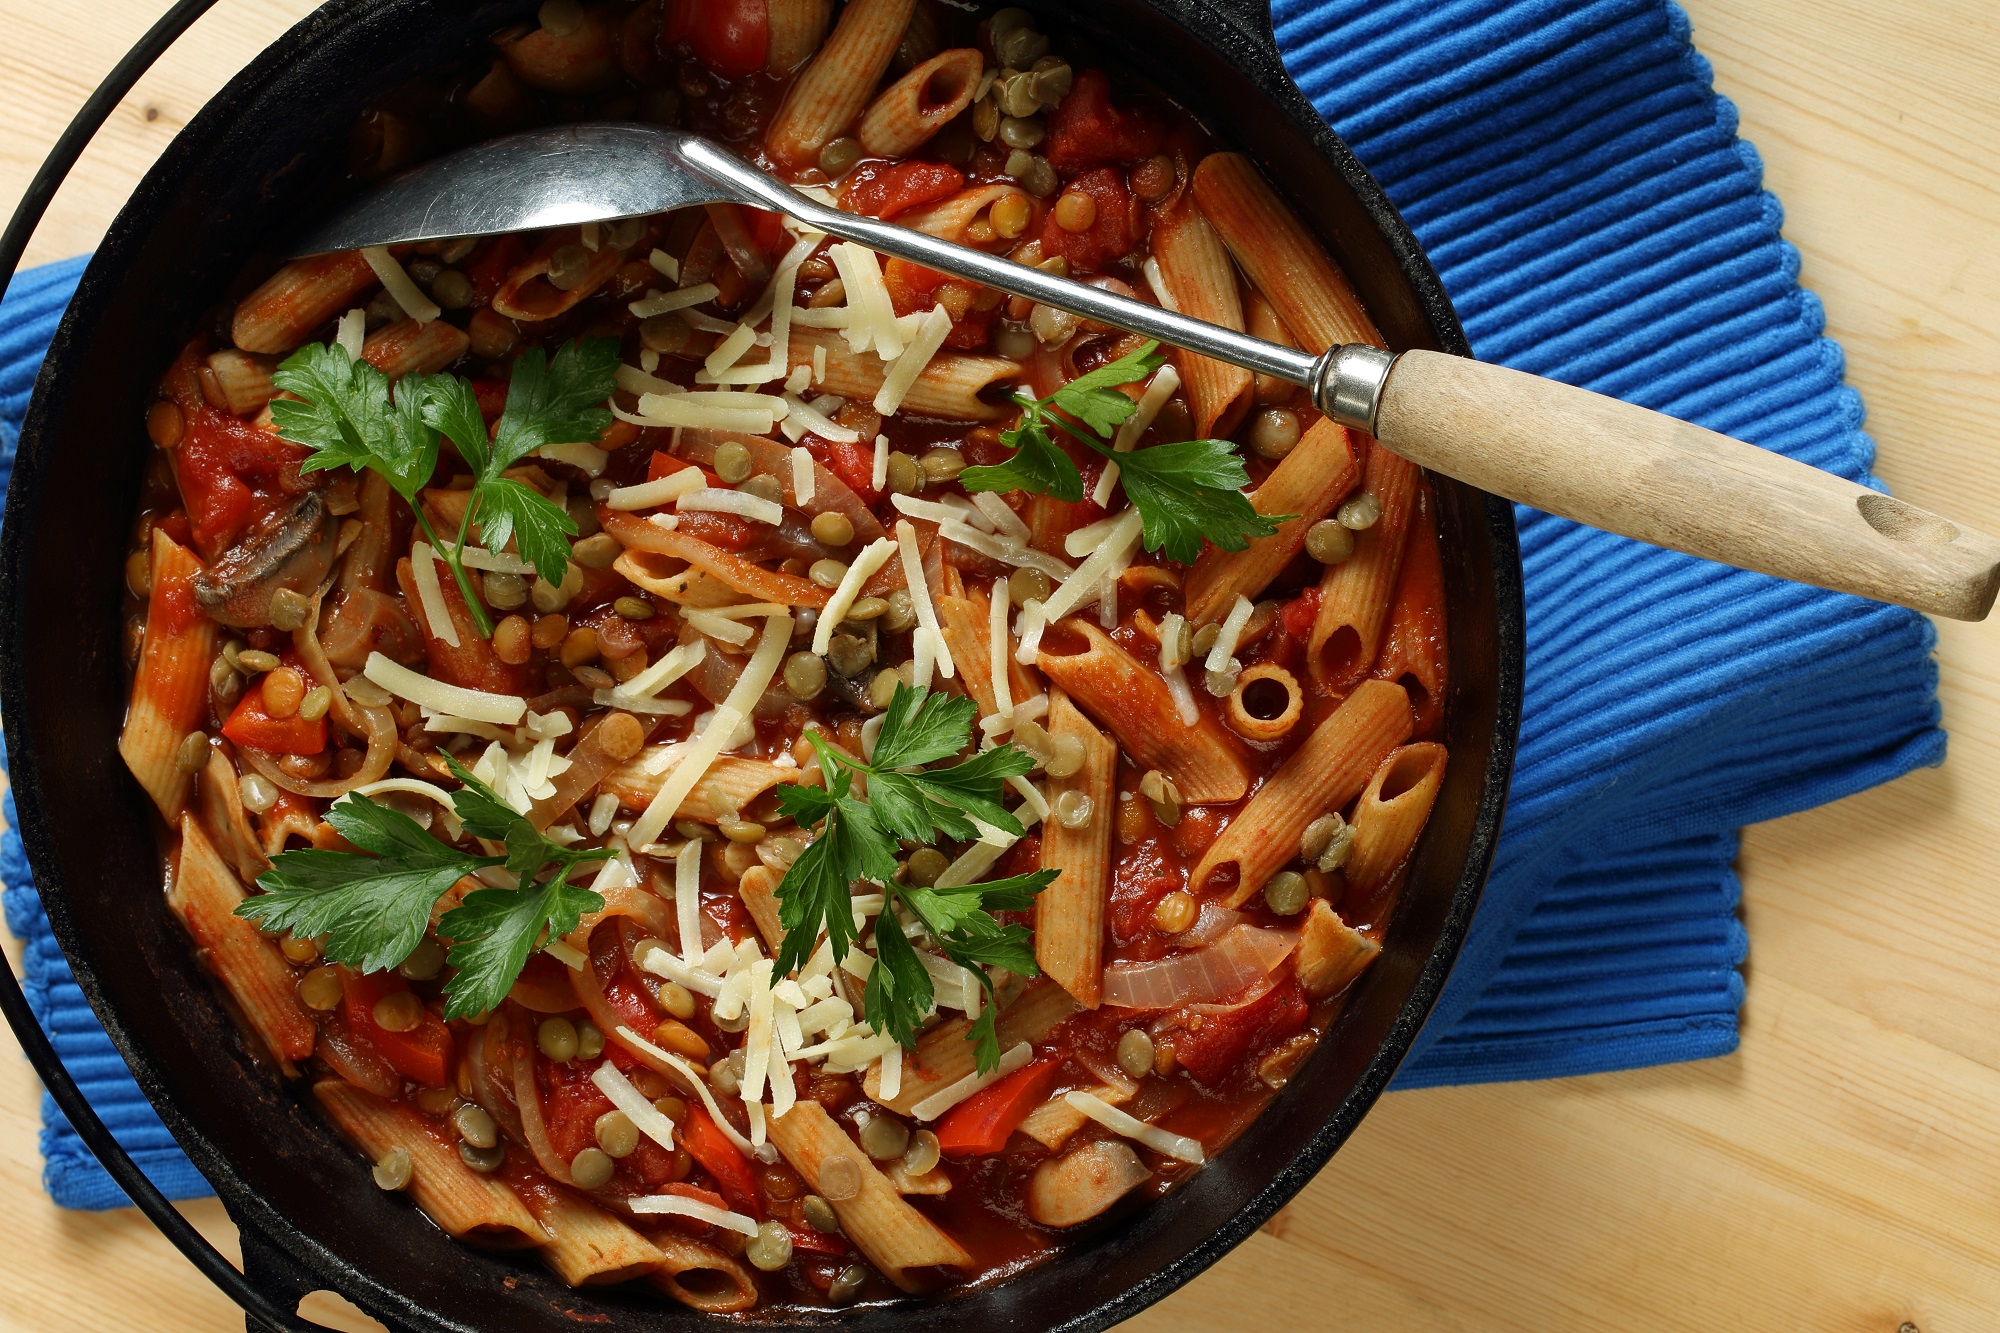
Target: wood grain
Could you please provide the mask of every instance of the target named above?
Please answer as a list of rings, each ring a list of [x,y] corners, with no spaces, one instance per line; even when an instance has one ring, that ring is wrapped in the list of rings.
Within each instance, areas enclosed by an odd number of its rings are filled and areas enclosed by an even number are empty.
[[[1129,1327],[1147,1332],[1342,1328],[1364,1333],[1446,1330],[1809,1330],[1813,1333],[1969,1333],[1992,1328],[2000,1301],[2000,967],[2000,800],[2000,627],[1940,622],[1938,655],[1951,761],[1856,798],[1746,832],[1741,868],[1752,948],[1742,1050],[1726,1059],[1611,1076],[1389,1095],[1330,1167],[1263,1233]],[[1989,0],[1681,0],[1788,213],[1786,227],[1869,406],[1883,474],[1903,499],[2000,531],[2000,132],[2000,35]],[[0,1185],[11,1205],[0,1214],[0,1329],[145,1328],[154,1333],[224,1333],[242,1321],[135,1213],[65,1215],[40,1195],[36,1085],[0,1039]],[[302,0],[229,0],[125,103],[36,238],[31,263],[87,250],[140,173],[211,90],[307,6]],[[14,132],[0,142],[0,203],[10,205],[73,108],[164,6],[161,0],[101,0],[87,8],[0,0],[0,73]],[[204,1200],[186,1210],[207,1233],[234,1245],[219,1206]]]
[[[1500,366],[1414,349],[1398,358],[1383,389],[1376,435],[1402,458],[1542,510],[1664,547],[1764,573],[1967,621],[1985,619],[2000,588],[2000,539],[1776,453],[1619,400]]]

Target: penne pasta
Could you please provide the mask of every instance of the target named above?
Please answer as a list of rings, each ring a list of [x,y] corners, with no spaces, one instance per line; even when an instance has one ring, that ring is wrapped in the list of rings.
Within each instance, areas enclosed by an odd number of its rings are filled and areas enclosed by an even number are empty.
[[[1202,160],[1192,176],[1195,201],[1252,283],[1268,298],[1302,347],[1317,354],[1344,343],[1385,344],[1349,282],[1247,158],[1238,152],[1214,153]]]
[[[1296,976],[1307,995],[1314,999],[1323,999],[1342,990],[1374,961],[1381,951],[1379,943],[1349,926],[1335,913],[1325,899],[1314,898],[1302,931],[1295,962]]]
[[[1019,377],[1020,364],[1001,358],[942,352],[933,357],[903,398],[898,410],[906,414],[961,421],[988,421],[1004,415],[1002,409],[979,398],[980,393],[993,384]],[[825,391],[851,400],[872,401],[887,379],[887,364],[872,352],[853,353],[842,331],[794,327],[791,336],[791,362],[814,363],[816,356],[823,356],[826,368],[818,386]]]
[[[865,152],[872,156],[900,156],[912,153],[969,106],[979,86],[985,59],[976,48],[948,49],[916,66],[881,93],[863,115],[855,132]]]
[[[1324,418],[1314,424],[1250,497],[1259,514],[1294,514],[1299,516],[1282,524],[1273,536],[1250,542],[1245,550],[1229,553],[1207,544],[1186,578],[1186,617],[1197,626],[1218,619],[1239,595],[1255,601],[1281,570],[1303,550],[1308,529],[1328,516],[1353,489],[1358,473],[1352,437],[1344,427]]]
[[[270,375],[276,364],[276,359],[231,349],[225,349],[209,354],[203,379],[204,391],[219,395],[220,400],[211,404],[239,416],[250,417],[261,411],[276,393]]]
[[[776,785],[798,781],[800,769],[778,766],[766,761],[725,755],[715,760],[678,806],[674,817],[713,824],[726,817],[733,817]],[[625,809],[643,811],[665,784],[676,763],[692,748],[687,741],[651,746],[605,775],[599,790],[616,796]]]
[[[1088,1122],[1089,1117],[1068,1102],[1066,1093],[1058,1092],[1024,1118],[1018,1128],[1021,1133],[1039,1143],[1051,1153],[1059,1151],[1076,1132]],[[1086,1090],[1108,1105],[1119,1106],[1130,1100],[1137,1092],[1136,1085],[1102,1083]]]
[[[1235,686],[1225,702],[1224,717],[1230,728],[1245,739],[1260,744],[1273,743],[1288,735],[1298,723],[1303,713],[1303,692],[1291,672],[1272,663],[1257,663],[1240,673]]]
[[[1003,180],[968,187],[950,198],[924,208],[911,210],[896,216],[896,224],[946,240],[963,241],[967,228],[996,202],[1014,196],[1026,197],[1024,190],[1008,181]]]
[[[805,63],[819,46],[831,19],[834,0],[767,0],[766,22],[768,37],[766,73],[781,77],[788,75]]]
[[[120,756],[168,822],[179,821],[193,776],[177,765],[178,752],[185,738],[205,721],[209,692],[209,677],[219,633],[215,622],[200,613],[192,583],[203,567],[197,558],[156,526],[152,533],[150,588],[146,628],[127,713],[118,745]]]
[[[512,268],[490,301],[492,311],[513,320],[534,321],[550,319],[568,311],[607,282],[623,260],[623,253],[608,245],[588,250],[583,273],[559,288],[550,278],[557,252],[578,244],[579,233],[573,228],[558,228],[547,234],[528,259]]]
[[[737,886],[738,892],[763,938],[774,953],[782,946],[784,932],[780,919],[780,905],[776,893],[779,877],[764,865],[754,865],[745,870]]]
[[[410,374],[430,374],[445,369],[464,355],[470,344],[469,335],[446,321],[437,320],[421,323],[409,317],[377,330],[366,338],[361,358],[373,365],[393,381]]]
[[[1036,661],[1044,674],[1070,696],[1077,706],[1111,732],[1139,769],[1159,769],[1174,781],[1182,800],[1195,805],[1239,800],[1248,790],[1254,767],[1240,742],[1207,714],[1191,726],[1183,723],[1166,683],[1092,623],[1073,619],[1064,624],[1086,641],[1083,652],[1053,653],[1046,639]]]
[[[356,303],[361,295],[379,284],[373,269],[359,251],[344,251],[294,260],[278,270],[239,302],[232,317],[231,336],[237,347],[247,352],[275,355],[290,353],[320,327]]]
[[[1401,683],[1411,698],[1415,719],[1412,736],[1418,739],[1438,739],[1442,736],[1444,708],[1448,686],[1448,666],[1443,577],[1433,498],[1428,489],[1420,488],[1405,545],[1403,564],[1372,676]]]
[[[839,1158],[852,1165],[839,1171],[859,1176],[859,1189],[846,1198],[829,1198],[843,1233],[879,1271],[905,1291],[921,1290],[920,1271],[940,1267],[970,1268],[973,1259],[957,1242],[901,1198],[893,1185],[817,1101],[805,1100],[771,1122],[770,1137],[789,1164],[816,1189],[829,1162]]]
[[[520,1189],[517,1196],[552,1239],[538,1250],[538,1257],[571,1287],[622,1282],[649,1275],[665,1258],[652,1241],[610,1213],[559,1186]]]
[[[904,1056],[900,1088],[894,1096],[882,1096],[879,1064],[871,1068],[863,1080],[866,1095],[888,1109],[907,1115],[921,1102],[975,1071],[975,1044],[967,1039],[973,1020],[960,1017],[940,1024],[923,1035],[914,1051]],[[1022,1042],[1038,1042],[1080,1007],[1062,987],[1046,978],[1035,981],[999,1013],[994,1026],[1003,1052]]]
[[[1401,567],[1411,511],[1420,478],[1419,469],[1370,440],[1361,488],[1379,503],[1381,511],[1376,523],[1354,535],[1354,551],[1346,560],[1326,568],[1320,583],[1320,604],[1307,640],[1307,666],[1316,684],[1329,691],[1341,691],[1370,670],[1378,654]]]
[[[181,920],[209,967],[277,1060],[288,1066],[309,1056],[315,1048],[317,1028],[297,994],[297,976],[273,940],[266,939],[254,923],[233,913],[246,896],[242,882],[225,862],[191,814],[180,820],[181,844],[176,871],[167,894],[168,905]]]
[[[1253,336],[1287,347],[1296,348],[1299,344],[1268,299],[1261,291],[1251,286],[1245,295],[1244,300],[1248,330]],[[1254,377],[1254,401],[1259,407],[1294,403],[1302,390],[1290,382],[1271,375],[1259,374]]]
[[[1035,906],[1035,945],[1037,966],[1086,1008],[1097,1008],[1101,1000],[1105,916],[1111,880],[1111,829],[1115,816],[1118,746],[1098,729],[1057,689],[1051,697],[1046,727],[1054,740],[1072,736],[1084,745],[1083,765],[1069,778],[1049,778],[1045,797],[1059,814],[1065,800],[1088,802],[1082,825],[1073,828],[1061,818],[1045,819],[1041,843],[1041,869],[1058,871],[1058,877],[1037,895]]]
[[[1309,823],[1329,811],[1341,808],[1360,793],[1386,753],[1408,737],[1411,721],[1408,700],[1400,688],[1385,682],[1365,681],[1331,714],[1323,720],[1261,788],[1202,857],[1190,875],[1190,891],[1204,889],[1218,872],[1233,867],[1237,881],[1223,902],[1233,908],[1245,903],[1282,866],[1299,858],[1302,834]]]
[[[778,163],[797,169],[815,163],[822,147],[850,127],[891,62],[915,9],[915,0],[848,0],[826,42],[793,85],[765,133],[765,148]]]
[[[959,682],[978,705],[980,718],[995,716],[999,710],[992,663],[991,604],[987,591],[973,586],[960,595],[944,595],[934,598],[940,630],[953,661]],[[1029,669],[1012,660],[1013,635],[1006,638],[1009,646],[1007,683],[1010,699],[1024,701],[1040,691],[1040,680]]]
[[[742,1263],[717,1247],[671,1231],[660,1231],[652,1239],[662,1258],[650,1277],[651,1283],[682,1304],[707,1314],[734,1314],[754,1308],[759,1298],[754,1278]]]
[[[1366,903],[1381,891],[1405,863],[1425,825],[1441,783],[1446,760],[1445,746],[1432,742],[1419,742],[1393,750],[1381,763],[1357,803],[1352,821],[1355,839],[1344,871],[1352,903]]]
[[[464,1163],[442,1126],[406,1103],[392,1103],[336,1078],[314,1084],[314,1097],[344,1135],[372,1159],[379,1160],[399,1148],[407,1152],[413,1163],[408,1192],[420,1209],[447,1234],[492,1248],[516,1249],[548,1245],[552,1238],[513,1191],[496,1178],[479,1174]]]
[[[1195,318],[1242,332],[1246,325],[1234,264],[1217,233],[1200,211],[1184,200],[1179,206],[1155,218],[1150,244],[1164,284],[1177,310]],[[1226,437],[1234,430],[1250,407],[1253,393],[1253,375],[1246,369],[1183,351],[1173,353],[1193,413],[1196,438]]]

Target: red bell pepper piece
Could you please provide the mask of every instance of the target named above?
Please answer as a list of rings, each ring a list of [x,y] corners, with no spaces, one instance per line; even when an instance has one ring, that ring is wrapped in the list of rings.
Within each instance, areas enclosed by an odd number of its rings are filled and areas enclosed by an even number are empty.
[[[353,1033],[369,1044],[404,1077],[429,1087],[446,1087],[454,1053],[454,1041],[447,1025],[426,1007],[420,1010],[422,1016],[417,1026],[407,1032],[394,1032],[382,1027],[375,1019],[376,1002],[391,994],[410,990],[405,981],[391,973],[361,974],[342,969],[344,1019]]]
[[[952,1108],[937,1123],[935,1130],[941,1151],[948,1156],[958,1157],[994,1155],[1003,1150],[1010,1136],[1028,1114],[1045,1101],[1067,1058],[1057,1053],[1033,1062],[1000,1079]]]
[[[223,735],[235,744],[278,754],[312,755],[324,752],[327,743],[328,729],[325,716],[310,721],[297,715],[281,718],[271,716],[264,703],[265,677],[260,676],[245,693],[222,728]]]
[[[763,1211],[750,1162],[717,1125],[704,1106],[690,1103],[685,1121],[679,1127],[681,1144],[695,1161],[715,1180],[722,1193],[734,1207],[762,1220]]]

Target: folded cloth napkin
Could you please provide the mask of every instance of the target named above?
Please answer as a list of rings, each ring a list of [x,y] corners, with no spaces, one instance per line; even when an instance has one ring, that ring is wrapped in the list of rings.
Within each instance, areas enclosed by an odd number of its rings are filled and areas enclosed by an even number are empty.
[[[1709,1056],[1734,1049],[1745,944],[1731,864],[1740,826],[1825,802],[1942,758],[1929,624],[1915,614],[1707,564],[1522,510],[1529,618],[1526,716],[1506,831],[1472,938],[1398,1086],[1558,1076]],[[1661,0],[1277,0],[1277,30],[1296,79],[1389,190],[1431,252],[1481,357],[1620,395],[1865,482],[1873,452],[1816,299],[1797,286],[1798,254],[1779,237],[1779,211],[1690,37],[1685,14]],[[162,1186],[180,1197],[206,1191],[146,1106],[67,975],[10,832],[0,858],[9,924],[28,942],[30,996],[87,1093]],[[0,447],[7,467],[32,374],[80,265],[75,261],[22,275],[0,309]],[[103,1208],[121,1197],[51,1107],[46,1107],[47,1185],[59,1204]]]

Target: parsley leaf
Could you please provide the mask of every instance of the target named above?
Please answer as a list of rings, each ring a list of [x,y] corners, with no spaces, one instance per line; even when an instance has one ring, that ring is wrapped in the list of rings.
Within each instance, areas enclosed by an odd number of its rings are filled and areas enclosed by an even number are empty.
[[[446,986],[448,1018],[489,1010],[504,997],[546,931],[550,938],[576,930],[581,913],[603,907],[602,896],[567,882],[575,868],[616,855],[611,849],[575,851],[550,840],[455,759],[446,760],[463,787],[451,795],[455,812],[471,836],[505,845],[504,856],[467,853],[438,840],[409,817],[356,793],[345,796],[330,807],[325,819],[361,852],[302,849],[280,853],[257,883],[266,891],[239,904],[235,912],[270,929],[323,938],[326,957],[364,972],[378,972],[402,963],[424,938],[436,902],[466,875],[503,864],[523,887],[475,890],[440,920],[437,933],[453,943],[446,961],[457,970]],[[534,881],[552,861],[558,870],[543,884]]]
[[[344,838],[373,855],[302,848],[279,853],[257,883],[266,891],[237,905],[236,914],[259,922],[266,929],[322,940],[326,958],[366,973],[400,964],[418,946],[429,926],[432,907],[459,879],[482,867],[501,864],[504,858],[469,855],[438,841],[407,816],[365,796],[352,793],[330,807],[325,818]]]
[[[1005,463],[964,468],[958,479],[967,491],[998,491],[1021,490],[1074,502],[1083,499],[1083,487],[1076,464],[1051,438],[1040,422],[1044,404],[1019,396],[1015,397],[1028,413],[1020,426],[1000,434],[1000,442],[1016,451]]]
[[[564,345],[551,360],[540,348],[530,349],[514,362],[506,403],[491,441],[471,381],[453,375],[407,376],[392,388],[385,373],[331,345],[310,345],[295,352],[273,373],[273,384],[299,398],[275,400],[272,409],[280,437],[313,448],[304,470],[344,466],[381,472],[412,509],[429,542],[446,561],[473,618],[484,636],[493,633],[492,619],[465,572],[461,552],[475,524],[487,549],[499,555],[512,540],[542,579],[561,583],[577,527],[565,510],[520,481],[502,476],[505,470],[544,445],[595,440],[614,418],[603,404],[614,388],[620,353],[616,339],[594,337]],[[440,441],[447,436],[473,473],[473,488],[455,542],[440,541],[417,497],[436,471]]]
[[[445,961],[457,970],[445,986],[447,1018],[463,1017],[490,1010],[505,998],[533,950],[545,939],[568,934],[578,928],[583,913],[604,907],[602,896],[566,882],[573,866],[565,865],[548,882],[515,890],[481,889],[468,895],[439,921],[439,934],[454,941]]]
[[[874,926],[875,960],[863,993],[864,1015],[873,1028],[912,1046],[916,1025],[934,1005],[934,983],[896,913],[897,902],[906,906],[945,957],[974,971],[990,993],[984,966],[1003,966],[1029,977],[1037,973],[1028,929],[998,922],[992,911],[1023,911],[1057,872],[1040,871],[976,885],[912,886],[896,882],[895,839],[928,843],[939,833],[954,840],[975,837],[981,822],[1019,835],[1022,825],[1000,803],[1003,780],[1032,770],[1033,758],[1009,744],[947,767],[923,768],[958,754],[968,743],[977,707],[969,698],[898,687],[885,714],[870,761],[852,760],[809,732],[828,784],[823,787],[787,786],[778,791],[779,808],[806,829],[819,824],[818,834],[787,871],[776,891],[785,933],[776,965],[781,974],[805,961],[824,932],[838,961],[856,941],[851,898],[857,883],[868,882],[881,889],[886,903]],[[980,1069],[991,1069],[1000,1056],[989,1017],[973,1031]],[[867,778],[867,801],[852,794],[857,775]]]
[[[1025,490],[1075,502],[1083,497],[1077,466],[1048,433],[1050,424],[1120,468],[1120,482],[1141,519],[1144,548],[1188,564],[1198,558],[1204,538],[1223,551],[1243,551],[1251,539],[1272,536],[1292,515],[1261,515],[1242,491],[1250,479],[1231,442],[1219,440],[1183,441],[1120,453],[1107,444],[1116,428],[1131,417],[1137,405],[1117,387],[1142,380],[1163,362],[1152,343],[1075,379],[1042,401],[1015,395],[1025,414],[1019,426],[1001,434],[1001,440],[1017,452],[1003,464],[965,469],[958,478],[968,490]],[[1080,431],[1050,412],[1058,408],[1087,427]]]
[[[998,1010],[995,1005],[987,1004],[975,1019],[966,1039],[974,1041],[976,1066],[980,1073],[987,1073],[998,1067],[1000,1053],[996,1027]]]
[[[1122,484],[1141,516],[1143,540],[1148,550],[1164,550],[1169,558],[1189,564],[1198,558],[1204,537],[1222,551],[1239,551],[1247,548],[1250,539],[1272,536],[1290,515],[1261,515],[1241,492],[1249,477],[1229,441],[1193,440],[1155,446],[1120,455]]]

